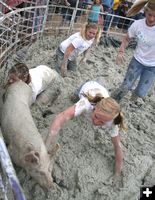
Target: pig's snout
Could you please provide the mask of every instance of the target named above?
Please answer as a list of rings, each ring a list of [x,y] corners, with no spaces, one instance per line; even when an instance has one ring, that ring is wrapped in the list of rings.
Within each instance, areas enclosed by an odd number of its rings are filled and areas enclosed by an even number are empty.
[[[40,184],[44,189],[49,190],[55,190],[56,189],[54,183],[53,184],[53,179],[50,174],[50,176],[45,175],[46,177],[45,176],[44,180],[45,181],[41,180]]]
[[[48,190],[52,190],[50,189],[54,190],[55,189],[53,181],[53,179],[50,172],[49,171],[47,172],[34,170],[30,170],[32,171],[29,171],[29,173],[36,181],[43,189]]]

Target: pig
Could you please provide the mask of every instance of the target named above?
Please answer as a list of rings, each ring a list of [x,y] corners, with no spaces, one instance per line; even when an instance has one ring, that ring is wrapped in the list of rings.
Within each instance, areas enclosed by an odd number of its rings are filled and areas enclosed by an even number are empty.
[[[55,188],[51,174],[52,172],[52,161],[51,157],[55,154],[59,147],[58,143],[53,147],[50,151],[49,149],[50,155],[47,150],[44,142],[35,124],[31,114],[30,107],[32,100],[32,91],[29,85],[28,85],[22,81],[18,81],[8,86],[5,94],[1,116],[1,127],[4,139],[8,146],[8,150],[13,162],[18,166],[24,168],[31,177],[35,179],[38,184],[44,189],[53,189]]]

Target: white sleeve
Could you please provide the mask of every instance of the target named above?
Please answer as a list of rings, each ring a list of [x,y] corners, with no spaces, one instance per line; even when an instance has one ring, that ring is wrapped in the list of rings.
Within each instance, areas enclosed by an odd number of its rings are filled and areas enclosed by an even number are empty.
[[[119,135],[119,129],[118,125],[115,125],[113,124],[110,131],[110,136],[113,137],[117,137],[115,136]]]
[[[81,114],[86,112],[92,109],[90,108],[92,107],[88,100],[89,99],[83,98],[79,100],[75,105],[75,114],[74,115],[75,117],[81,115]]]

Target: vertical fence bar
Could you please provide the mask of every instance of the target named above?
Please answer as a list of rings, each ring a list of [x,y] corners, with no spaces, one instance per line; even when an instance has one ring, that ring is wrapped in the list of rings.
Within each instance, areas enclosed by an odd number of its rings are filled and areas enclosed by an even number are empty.
[[[5,145],[1,131],[0,129],[0,160],[2,167],[3,170],[8,178],[10,185],[14,195],[14,199],[17,200],[26,200],[25,196],[20,185],[19,181],[17,177],[13,166],[8,152],[7,149],[6,145]]]
[[[47,19],[47,17],[49,9],[49,0],[47,0],[46,5],[46,7],[43,20],[42,25],[42,26],[41,36],[43,36],[43,32],[44,32]]]
[[[72,18],[71,19],[70,26],[68,34],[70,34],[71,33],[74,26],[75,20],[74,22],[76,15],[77,11],[79,2],[79,0],[77,0],[76,5],[76,6],[73,11]]]

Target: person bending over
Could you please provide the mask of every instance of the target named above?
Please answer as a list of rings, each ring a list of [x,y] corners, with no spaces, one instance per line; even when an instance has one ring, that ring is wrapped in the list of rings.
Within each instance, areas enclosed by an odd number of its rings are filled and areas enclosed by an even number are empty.
[[[79,101],[73,105],[57,115],[53,122],[52,123],[51,122],[49,135],[47,136],[45,141],[47,148],[49,148],[51,144],[55,143],[56,136],[58,133],[63,124],[67,121],[73,118],[78,116],[83,115],[95,126],[101,126],[101,128],[108,128],[112,139],[112,142],[114,146],[115,154],[115,176],[119,175],[121,172],[123,164],[123,154],[119,133],[119,129],[124,129],[125,131],[125,124],[124,126],[123,116],[119,105],[115,100],[110,97],[108,92],[105,87],[104,87],[97,82],[93,81],[89,81],[82,85],[78,91],[79,91],[77,95],[78,95]]]
[[[93,44],[94,42],[98,42],[100,37],[100,29],[98,25],[93,23],[89,23],[85,25],[85,27],[80,31],[82,32],[78,32],[72,35],[61,43],[58,48],[56,52],[56,62],[57,60],[56,68],[57,72],[61,73],[62,76],[64,76],[66,71],[68,70],[75,71],[77,66],[77,60],[76,62],[77,57],[81,54],[83,54],[83,58],[81,59],[81,63],[85,59],[88,52],[90,48]]]
[[[47,104],[50,100],[51,102],[54,101],[56,99],[60,92],[61,80],[61,78],[58,73],[45,65],[40,65],[34,68],[30,69],[23,63],[18,63],[12,67],[9,71],[8,73],[6,86],[15,82],[19,80],[21,80],[28,84],[31,87],[32,91],[32,102],[33,104],[36,100],[39,104]]]

